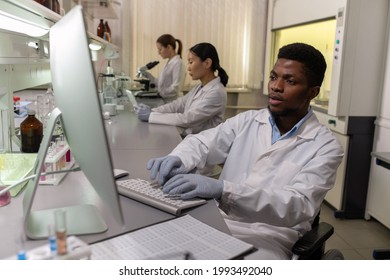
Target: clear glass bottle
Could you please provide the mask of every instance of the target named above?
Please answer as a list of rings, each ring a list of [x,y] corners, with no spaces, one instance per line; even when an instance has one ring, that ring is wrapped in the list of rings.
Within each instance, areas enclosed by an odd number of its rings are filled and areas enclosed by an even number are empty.
[[[46,124],[49,118],[51,113],[55,107],[54,101],[54,97],[53,92],[51,88],[48,88],[44,95],[39,95],[37,98],[37,105],[38,109],[37,114],[39,120],[43,122],[44,127],[46,127]]]
[[[104,39],[110,42],[112,41],[111,32],[110,26],[109,25],[107,21],[106,20],[104,25],[105,29],[105,36],[104,36],[105,38]]]
[[[105,31],[108,32],[111,37],[111,31],[110,27],[107,20],[106,22],[105,20]]]
[[[27,118],[22,122],[20,126],[21,136],[21,151],[25,153],[37,153],[39,149],[43,136],[43,124],[35,116],[36,113],[35,110],[28,110],[27,114],[28,114]]]
[[[117,105],[117,92],[113,85],[114,74],[111,75],[105,75],[105,84],[103,90],[103,104],[113,104]]]

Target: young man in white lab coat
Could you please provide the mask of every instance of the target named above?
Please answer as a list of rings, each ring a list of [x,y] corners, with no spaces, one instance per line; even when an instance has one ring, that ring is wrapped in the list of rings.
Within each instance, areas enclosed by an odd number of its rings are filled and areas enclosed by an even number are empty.
[[[222,214],[233,236],[253,244],[259,249],[256,257],[260,259],[291,259],[291,248],[301,235],[310,230],[312,222],[320,210],[320,206],[326,194],[334,186],[337,169],[343,157],[343,149],[330,130],[319,122],[310,106],[310,101],[318,95],[326,68],[326,63],[322,54],[312,46],[300,43],[295,43],[282,47],[279,51],[278,58],[271,72],[268,87],[269,108],[256,111],[247,111],[227,120],[219,126],[185,138],[168,156],[150,160],[147,167],[151,172],[151,179],[157,178],[165,193],[180,194],[183,199],[199,197],[216,199]],[[206,164],[220,164],[224,162],[224,168],[218,180],[196,174],[185,174],[196,168],[201,168]]]

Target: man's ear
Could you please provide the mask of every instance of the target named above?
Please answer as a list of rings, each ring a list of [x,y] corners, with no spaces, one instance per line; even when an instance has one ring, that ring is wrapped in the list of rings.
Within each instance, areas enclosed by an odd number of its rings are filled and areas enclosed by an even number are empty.
[[[320,91],[320,86],[314,86],[310,88],[310,90],[308,98],[311,100],[318,96],[318,95]]]

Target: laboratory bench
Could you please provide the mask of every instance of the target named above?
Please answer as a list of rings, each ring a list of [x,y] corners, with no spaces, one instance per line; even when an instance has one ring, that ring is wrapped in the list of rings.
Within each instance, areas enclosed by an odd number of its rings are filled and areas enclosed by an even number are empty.
[[[108,226],[108,230],[102,233],[77,236],[82,240],[89,244],[100,241],[161,222],[173,219],[177,217],[126,197],[120,196],[120,202],[124,218],[124,226],[117,222],[94,190],[83,172],[74,172],[67,174],[63,180],[57,185],[39,185],[34,199],[33,210],[39,210],[49,208],[59,208],[71,205],[86,204],[96,205]],[[170,126],[146,123],[138,120],[134,112],[125,110],[105,121],[114,168],[123,169],[129,171],[129,177],[149,180],[149,172],[146,168],[146,164],[149,159],[167,155],[181,140],[176,127]],[[0,260],[15,255],[15,242],[16,230],[21,219],[23,210],[22,206],[24,191],[17,196],[12,198],[11,203],[6,206],[0,208],[0,237],[2,241],[2,246],[0,252]],[[214,200],[209,200],[207,204],[186,211],[182,214],[188,213],[203,222],[225,233],[230,233],[222,217]],[[47,244],[47,240],[26,240],[26,250]]]
[[[226,107],[225,112],[224,119],[227,119],[236,115],[239,113],[249,110],[258,110],[267,107],[268,101],[268,97],[262,93],[258,90],[251,89],[244,87],[226,87],[227,97]],[[186,87],[183,89],[183,93],[186,94],[193,88],[191,87]]]

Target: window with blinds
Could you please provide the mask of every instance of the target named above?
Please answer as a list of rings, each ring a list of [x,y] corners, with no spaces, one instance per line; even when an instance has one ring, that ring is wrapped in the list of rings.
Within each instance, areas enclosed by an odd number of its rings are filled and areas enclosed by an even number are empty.
[[[220,63],[229,75],[228,87],[246,87],[254,89],[260,88],[263,77],[267,6],[268,0],[139,0],[131,0],[123,6],[122,16],[123,22],[123,36],[129,36],[123,39],[129,42],[123,45],[123,55],[129,59],[122,63],[129,63],[130,76],[135,76],[137,67],[144,65],[151,61],[158,60],[162,62],[150,72],[157,77],[166,63],[158,54],[155,42],[160,35],[168,33],[181,40],[183,44],[183,51],[182,55],[184,63],[187,64],[188,49],[199,42],[208,42],[213,44],[217,49],[220,59]],[[186,86],[193,86],[196,82],[187,74],[186,79]]]

